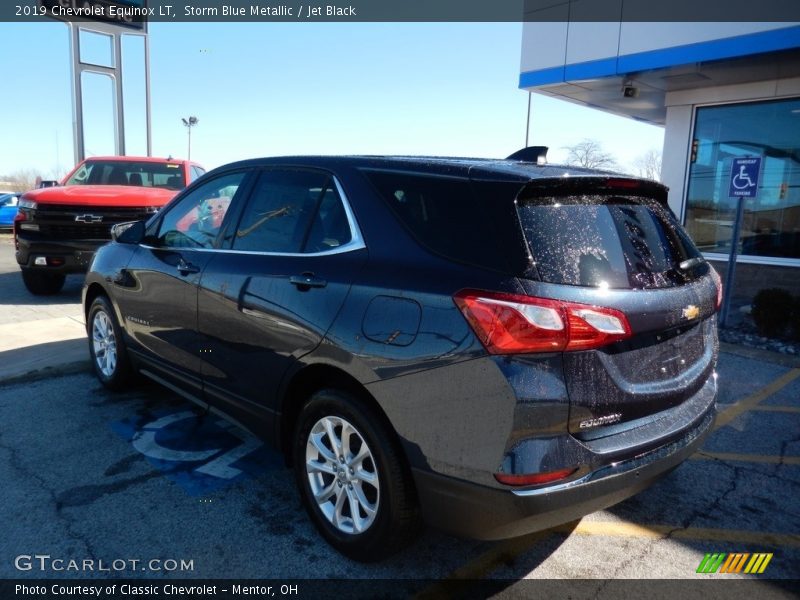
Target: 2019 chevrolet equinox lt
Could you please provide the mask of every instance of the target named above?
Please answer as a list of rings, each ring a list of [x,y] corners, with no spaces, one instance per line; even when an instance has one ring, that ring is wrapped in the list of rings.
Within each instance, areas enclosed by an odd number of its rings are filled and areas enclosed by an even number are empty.
[[[120,388],[137,371],[202,405],[220,411],[281,448],[293,468],[305,508],[325,539],[342,553],[359,560],[378,560],[408,544],[423,521],[450,532],[487,540],[510,537],[567,522],[636,494],[695,452],[715,418],[717,340],[715,315],[721,299],[720,281],[666,205],[667,189],[658,183],[593,171],[515,160],[390,157],[287,157],[236,162],[205,174],[148,221],[115,227],[114,241],[98,250],[82,290],[91,356],[97,376],[109,388]]]

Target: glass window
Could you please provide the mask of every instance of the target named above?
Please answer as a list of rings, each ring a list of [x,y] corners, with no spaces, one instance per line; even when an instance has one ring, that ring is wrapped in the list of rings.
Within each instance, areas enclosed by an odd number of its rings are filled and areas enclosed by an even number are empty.
[[[202,168],[193,165],[190,167],[191,177],[191,181],[193,181],[197,179],[202,176],[205,172]]]
[[[492,182],[477,190],[468,179],[376,170],[363,170],[365,175],[398,218],[421,244],[433,252],[456,261],[506,272],[510,262],[526,257],[513,235],[512,224],[497,228],[498,213],[513,209],[513,200],[523,184],[519,183],[509,187],[504,183]]]
[[[681,263],[689,259],[699,257],[699,253],[682,231],[673,215],[655,201],[637,197],[587,195],[521,200],[518,209],[520,220],[533,257],[542,280],[553,283],[610,288],[661,288],[682,285],[706,273],[708,268],[704,262],[695,268],[680,268]]]
[[[351,235],[343,205],[330,176],[322,172],[272,169],[263,172],[255,187],[237,230],[233,244],[235,250],[285,253],[320,252],[333,249],[349,241]]]
[[[172,190],[180,190],[186,186],[184,171],[181,163],[173,162],[131,161],[118,160],[114,161],[88,160],[70,176],[65,185],[112,185],[154,187]]]
[[[688,230],[698,247],[705,252],[729,253],[738,197],[744,197],[744,218],[742,223],[739,252],[745,255],[800,259],[800,99],[785,100],[698,108],[692,147],[685,221]],[[741,173],[741,159],[757,158],[754,166]]]
[[[230,204],[246,173],[240,172],[222,176],[209,181],[182,198],[176,205],[172,206],[162,219],[157,236],[157,245],[161,247],[212,248]]]

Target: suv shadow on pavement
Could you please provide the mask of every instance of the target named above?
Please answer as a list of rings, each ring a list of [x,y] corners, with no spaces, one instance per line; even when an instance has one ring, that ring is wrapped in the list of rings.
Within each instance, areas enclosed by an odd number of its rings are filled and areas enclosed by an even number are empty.
[[[63,289],[59,292],[50,296],[35,296],[25,289],[20,272],[15,271],[0,273],[0,306],[7,305],[19,306],[44,305],[61,305],[71,303],[80,304],[81,292],[84,276],[80,275],[68,276]]]
[[[88,355],[86,337],[67,339],[0,351],[0,386],[23,382],[28,382],[38,379],[88,370],[90,365]]]

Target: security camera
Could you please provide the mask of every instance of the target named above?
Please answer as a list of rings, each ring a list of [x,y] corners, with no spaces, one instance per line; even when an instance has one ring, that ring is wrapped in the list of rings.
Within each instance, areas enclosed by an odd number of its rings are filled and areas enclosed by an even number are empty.
[[[634,98],[638,97],[639,93],[639,88],[629,84],[626,84],[623,88],[623,96],[626,98]]]

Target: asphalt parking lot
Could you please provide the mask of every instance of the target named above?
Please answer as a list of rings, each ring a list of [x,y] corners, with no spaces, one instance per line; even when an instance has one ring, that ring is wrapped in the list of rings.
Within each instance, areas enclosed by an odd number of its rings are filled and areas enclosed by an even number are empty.
[[[773,580],[800,578],[800,366],[772,355],[724,347],[719,366],[719,419],[701,451],[653,487],[618,505],[562,527],[505,542],[487,543],[452,538],[429,529],[413,547],[378,565],[355,564],[332,551],[316,533],[301,507],[292,476],[278,455],[257,440],[211,415],[204,415],[168,390],[148,383],[117,394],[106,391],[88,372],[77,372],[0,385],[0,524],[0,578],[106,577],[404,579],[412,580],[499,579],[510,596],[524,578],[596,578],[598,590],[612,578],[763,578],[764,590],[777,589]],[[41,306],[21,291],[7,236],[0,236],[0,327],[42,319],[80,319],[80,280]],[[773,553],[767,568],[761,575],[696,573],[706,553]],[[54,559],[103,562],[125,567],[108,572],[55,570]],[[48,562],[19,563],[18,556],[49,554]],[[15,349],[0,350],[0,363],[12,359]]]

